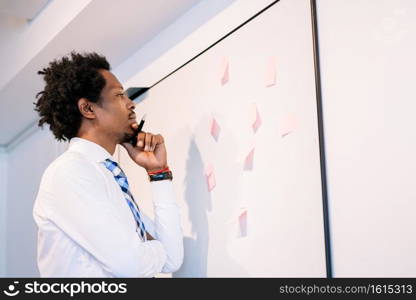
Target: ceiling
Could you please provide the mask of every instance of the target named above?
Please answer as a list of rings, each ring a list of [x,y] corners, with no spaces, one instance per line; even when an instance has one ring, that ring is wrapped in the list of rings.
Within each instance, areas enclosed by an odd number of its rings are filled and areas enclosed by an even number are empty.
[[[30,20],[34,18],[47,4],[50,0],[0,0],[0,17],[9,16],[13,16],[19,18],[25,19],[26,20]]]
[[[0,71],[0,147],[6,147],[35,124],[38,118],[33,105],[36,93],[43,89],[42,78],[36,73],[54,58],[67,54],[72,50],[81,51],[96,51],[106,56],[113,68],[120,64],[142,47],[160,32],[201,0],[124,0],[120,1],[108,0],[73,0],[69,1],[51,0],[0,0],[0,33],[2,40],[0,47],[0,63],[2,67]]]

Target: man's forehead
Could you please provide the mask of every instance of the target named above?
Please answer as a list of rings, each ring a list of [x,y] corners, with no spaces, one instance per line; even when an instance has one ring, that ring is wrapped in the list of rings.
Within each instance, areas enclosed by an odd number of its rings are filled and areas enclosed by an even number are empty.
[[[114,85],[109,85],[109,89],[119,89],[123,90],[124,89],[120,84],[116,84]]]
[[[110,72],[106,70],[103,70],[99,72],[101,72],[106,81],[106,88],[109,89],[123,89],[123,88],[121,84],[115,76]]]

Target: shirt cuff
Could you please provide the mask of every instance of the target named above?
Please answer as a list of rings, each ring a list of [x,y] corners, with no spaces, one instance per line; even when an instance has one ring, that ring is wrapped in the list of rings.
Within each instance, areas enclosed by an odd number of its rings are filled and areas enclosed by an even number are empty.
[[[174,203],[176,204],[175,196],[173,186],[173,184],[171,180],[163,180],[159,181],[153,181],[151,182],[151,186],[153,197],[153,201],[155,205],[162,204]]]

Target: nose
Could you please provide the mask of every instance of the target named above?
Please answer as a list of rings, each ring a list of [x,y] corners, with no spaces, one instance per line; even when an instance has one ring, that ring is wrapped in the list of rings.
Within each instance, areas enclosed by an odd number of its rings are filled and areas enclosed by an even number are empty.
[[[129,97],[128,100],[129,98],[128,109],[133,110],[134,110],[136,105]]]

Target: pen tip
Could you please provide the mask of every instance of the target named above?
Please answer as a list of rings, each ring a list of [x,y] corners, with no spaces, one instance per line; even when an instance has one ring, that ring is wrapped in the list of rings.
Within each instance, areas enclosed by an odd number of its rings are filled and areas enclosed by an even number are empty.
[[[146,114],[144,114],[142,118],[142,120],[145,120],[146,118]]]

